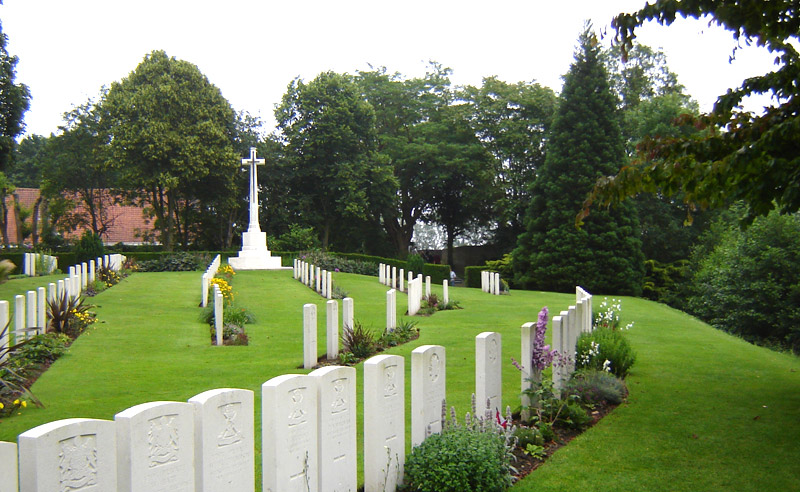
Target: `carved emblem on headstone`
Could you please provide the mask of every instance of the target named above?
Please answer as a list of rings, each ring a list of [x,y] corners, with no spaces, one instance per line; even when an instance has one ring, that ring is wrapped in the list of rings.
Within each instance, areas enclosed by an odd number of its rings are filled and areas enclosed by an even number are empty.
[[[491,338],[488,347],[488,356],[489,360],[493,363],[497,361],[498,355],[498,346],[496,338]]]
[[[440,374],[441,366],[440,368],[441,362],[439,356],[434,352],[431,356],[429,363],[429,374],[431,382],[436,382]]]
[[[289,394],[291,405],[291,410],[289,416],[289,425],[291,426],[300,424],[306,422],[306,412],[303,408],[303,388],[296,388],[288,392]]]
[[[398,391],[396,379],[396,366],[392,365],[385,368],[385,383],[384,396],[388,397],[396,395]]]
[[[60,492],[66,492],[80,490],[97,484],[97,461],[96,434],[81,435],[60,441],[59,463],[60,479]]]
[[[238,416],[241,403],[229,403],[218,407],[225,421],[223,430],[218,437],[218,446],[221,447],[231,445],[242,441],[243,435],[237,428],[236,417]]]
[[[338,413],[347,410],[347,396],[346,391],[348,382],[346,378],[340,378],[333,381],[332,382],[334,393],[333,401],[331,405],[331,413]]]
[[[178,430],[175,424],[176,415],[165,415],[163,416],[149,420],[148,440],[149,448],[149,466],[154,467],[178,460],[179,441]]]

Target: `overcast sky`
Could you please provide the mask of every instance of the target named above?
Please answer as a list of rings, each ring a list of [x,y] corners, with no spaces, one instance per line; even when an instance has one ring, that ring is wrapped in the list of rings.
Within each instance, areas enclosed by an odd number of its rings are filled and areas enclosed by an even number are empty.
[[[461,0],[409,0],[390,2],[376,0],[300,1],[242,0],[211,1],[201,0],[5,0],[0,10],[3,32],[9,37],[8,52],[19,57],[16,80],[28,85],[32,94],[31,108],[25,118],[28,133],[48,135],[62,123],[62,113],[98,94],[101,87],[128,76],[150,51],[163,49],[168,55],[194,63],[222,93],[236,110],[245,110],[264,119],[266,132],[274,128],[273,110],[291,80],[297,76],[309,81],[325,70],[353,73],[378,65],[411,77],[424,75],[428,60],[434,60],[453,69],[453,83],[479,85],[483,77],[495,75],[508,82],[535,81],[559,91],[585,19],[591,19],[597,31],[608,29],[614,13],[631,12],[644,5],[644,0],[583,0],[575,1],[503,0],[483,1]],[[732,35],[703,21],[685,20],[667,28],[650,24],[638,34],[641,42],[655,48],[664,48],[669,66],[704,110],[710,110],[717,96],[740,83],[745,77],[771,70],[773,57],[761,48],[741,49],[732,65],[727,60],[735,45]],[[750,109],[762,106],[764,101],[755,101]]]

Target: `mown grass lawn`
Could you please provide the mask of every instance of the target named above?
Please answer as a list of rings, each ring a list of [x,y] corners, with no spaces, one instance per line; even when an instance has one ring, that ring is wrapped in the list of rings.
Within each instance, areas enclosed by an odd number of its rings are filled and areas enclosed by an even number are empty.
[[[555,454],[544,466],[515,486],[515,490],[689,491],[710,490],[798,490],[800,475],[800,359],[752,346],[715,330],[678,311],[644,300],[623,298],[623,320],[636,322],[629,337],[639,356],[628,380],[630,395],[627,403]],[[138,273],[92,299],[101,322],[83,336],[34,384],[33,391],[46,405],[45,409],[27,408],[20,415],[0,421],[0,440],[15,440],[18,434],[43,422],[72,417],[112,418],[116,413],[141,402],[159,400],[183,401],[207,389],[238,386],[256,393],[256,442],[260,449],[260,385],[279,374],[309,372],[302,369],[302,305],[311,302],[318,304],[319,355],[325,352],[325,300],[291,278],[291,271],[238,273],[233,281],[237,304],[249,308],[258,320],[248,327],[249,347],[211,347],[208,327],[199,322],[200,273]],[[519,358],[519,326],[535,319],[544,304],[555,314],[574,302],[574,295],[515,291],[509,296],[494,297],[475,289],[449,289],[465,309],[416,318],[422,331],[419,340],[387,351],[406,357],[406,381],[410,381],[410,351],[422,344],[438,344],[446,346],[448,401],[463,419],[474,387],[474,336],[483,331],[499,331],[504,337],[504,404],[518,406],[519,376],[509,357]],[[336,273],[333,280],[355,299],[355,318],[378,331],[385,323],[385,289],[375,278]],[[0,299],[13,299],[13,295],[54,280],[19,279],[0,286]],[[406,296],[398,294],[398,319],[405,310]],[[361,400],[363,369],[358,364],[358,395]],[[407,417],[410,422],[410,390],[406,388]],[[359,423],[363,422],[359,400]]]

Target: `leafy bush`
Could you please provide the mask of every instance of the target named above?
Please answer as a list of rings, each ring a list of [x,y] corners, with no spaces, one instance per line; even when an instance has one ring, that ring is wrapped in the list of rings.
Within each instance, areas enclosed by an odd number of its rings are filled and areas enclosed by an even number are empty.
[[[105,254],[105,249],[101,237],[89,230],[86,230],[76,244],[73,250],[76,264],[80,264],[101,257]]]
[[[425,492],[504,491],[511,485],[511,479],[503,435],[492,432],[484,432],[467,427],[452,427],[446,429],[440,434],[431,435],[411,452],[406,461],[404,484],[403,490]]]
[[[606,370],[621,378],[625,378],[635,361],[636,355],[626,338],[623,330],[615,330],[608,328],[596,328],[593,332],[580,334],[577,344],[575,365],[577,369],[592,369],[600,371]]]
[[[515,430],[514,435],[517,440],[517,444],[522,450],[526,449],[529,444],[540,446],[544,445],[545,441],[540,430],[535,427],[521,427]]]
[[[316,249],[320,247],[320,241],[313,227],[304,228],[296,224],[289,225],[289,231],[271,240],[271,247],[273,250],[290,251],[303,251]]]
[[[485,266],[470,266],[465,268],[465,283],[466,287],[475,288],[481,288],[481,272],[490,270]]]
[[[97,270],[96,277],[97,281],[102,282],[106,288],[113,286],[117,284],[121,281],[121,276],[115,271],[108,267],[104,266]]]
[[[409,341],[417,337],[419,333],[416,321],[405,320],[401,320],[394,331],[384,331],[377,343],[382,347],[392,347]]]
[[[508,292],[508,282],[504,279],[513,279],[514,274],[512,266],[512,256],[510,253],[504,255],[501,259],[486,261],[484,270],[487,270],[500,273],[501,279],[504,284],[504,290]],[[480,278],[478,278],[478,288],[480,285]]]
[[[14,364],[20,367],[25,367],[30,365],[48,363],[54,361],[66,352],[68,347],[72,341],[68,336],[62,333],[47,333],[34,336],[23,345],[14,350],[10,356]]]
[[[206,253],[179,252],[167,255],[158,255],[156,258],[148,260],[141,260],[138,262],[139,270],[143,272],[182,271],[193,271],[204,270],[211,261],[210,255]]]
[[[246,324],[255,322],[255,316],[248,310],[246,308],[238,307],[234,304],[230,304],[223,309],[223,324],[232,324],[242,327]],[[213,327],[215,324],[213,303],[209,303],[203,310],[200,317],[201,321]]]
[[[736,219],[715,223],[710,230],[714,236],[705,250],[699,246],[693,254],[690,270],[694,273],[690,283],[689,311],[715,327],[739,336],[753,343],[776,344],[800,354],[800,242],[800,214],[781,215],[775,210],[765,217],[758,217],[748,229],[741,230]]]
[[[420,255],[416,254],[411,254],[407,259],[405,270],[407,272],[414,272],[416,276],[416,274],[423,274],[425,264],[424,260]]]
[[[350,259],[332,255],[321,251],[310,251],[301,254],[297,257],[301,260],[312,264],[324,270],[374,276],[376,276],[378,268],[375,263]]]
[[[531,384],[523,393],[531,399],[532,423],[539,428],[543,436],[551,434],[551,429],[546,427],[556,424],[569,428],[580,429],[585,428],[592,421],[585,410],[580,406],[578,396],[565,394],[561,398],[553,391],[553,384],[551,380],[536,381],[528,380]]]
[[[567,394],[578,396],[581,402],[591,405],[607,403],[608,404],[616,405],[621,403],[627,393],[627,389],[624,382],[609,372],[593,370],[582,370],[574,373],[565,390]]]
[[[687,297],[687,280],[689,276],[689,260],[680,260],[670,263],[662,263],[652,259],[645,261],[645,274],[643,286],[643,296],[654,301],[661,302],[677,308],[683,307],[683,303]]]
[[[77,338],[89,324],[94,322],[93,314],[88,311],[92,306],[84,303],[84,298],[80,296],[76,298],[71,297],[64,291],[54,299],[47,300],[47,311],[50,321],[47,332],[61,333],[66,335],[73,339]]]
[[[343,351],[350,352],[357,358],[364,358],[369,356],[374,352],[376,343],[375,336],[372,331],[365,327],[359,321],[354,321],[354,325],[352,328],[347,326],[343,329],[341,337]]]

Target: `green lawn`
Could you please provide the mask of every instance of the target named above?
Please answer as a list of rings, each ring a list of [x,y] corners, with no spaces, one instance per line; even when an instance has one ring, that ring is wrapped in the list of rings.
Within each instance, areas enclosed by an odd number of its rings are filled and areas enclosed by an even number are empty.
[[[560,451],[532,475],[514,487],[518,490],[688,490],[798,490],[800,454],[800,359],[752,346],[715,330],[678,311],[648,301],[623,298],[623,320],[637,322],[629,337],[639,356],[628,380],[631,394],[627,403]],[[102,321],[82,337],[32,388],[47,408],[28,408],[20,415],[0,421],[0,440],[15,440],[17,434],[42,423],[71,416],[111,419],[118,412],[141,402],[157,400],[183,401],[203,391],[219,387],[247,388],[256,392],[256,442],[260,448],[260,385],[272,377],[287,373],[307,373],[302,366],[302,305],[311,302],[318,304],[319,354],[325,351],[325,300],[291,278],[291,272],[239,272],[233,282],[237,303],[250,308],[258,320],[247,327],[251,345],[244,347],[211,347],[208,327],[198,321],[201,273],[137,273],[92,300]],[[504,404],[518,406],[519,374],[510,363],[510,357],[519,358],[519,325],[536,319],[538,311],[546,304],[554,314],[574,303],[574,295],[515,291],[509,296],[489,296],[478,289],[453,288],[450,295],[465,308],[419,318],[421,339],[388,352],[406,356],[406,381],[410,381],[410,351],[422,344],[440,344],[446,346],[448,399],[463,419],[474,387],[474,336],[483,331],[499,331],[504,337]],[[378,331],[385,323],[385,289],[375,278],[336,273],[333,280],[355,299],[355,318]],[[14,280],[0,287],[0,299],[13,299],[13,295],[54,280],[42,278]],[[398,294],[398,319],[405,310],[406,295]],[[358,394],[361,400],[363,370],[358,365]],[[410,388],[406,388],[407,416],[410,423]],[[359,424],[363,422],[359,400]],[[257,470],[260,491],[260,465]]]

